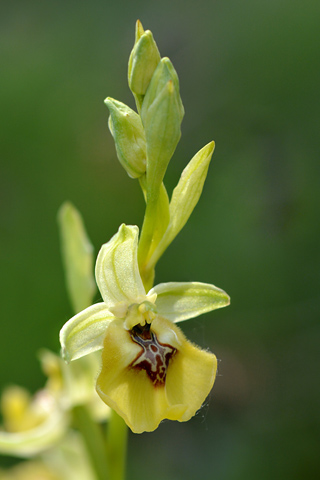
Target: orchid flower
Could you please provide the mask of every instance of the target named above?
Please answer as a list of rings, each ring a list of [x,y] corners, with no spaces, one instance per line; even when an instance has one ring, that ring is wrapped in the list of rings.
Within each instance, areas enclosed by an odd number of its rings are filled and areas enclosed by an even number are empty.
[[[222,290],[210,284],[195,282],[173,282],[159,284],[146,293],[139,271],[137,255],[139,230],[137,226],[127,226],[123,224],[109,242],[103,245],[97,257],[95,272],[97,282],[103,301],[87,308],[70,319],[62,328],[60,334],[63,355],[66,361],[71,361],[98,350],[102,348],[102,367],[96,382],[96,389],[101,399],[122,417],[133,432],[138,433],[155,430],[163,419],[187,421],[197,412],[210,392],[216,376],[217,362],[215,355],[194,345],[188,341],[176,323],[228,305],[230,301],[229,296]]]

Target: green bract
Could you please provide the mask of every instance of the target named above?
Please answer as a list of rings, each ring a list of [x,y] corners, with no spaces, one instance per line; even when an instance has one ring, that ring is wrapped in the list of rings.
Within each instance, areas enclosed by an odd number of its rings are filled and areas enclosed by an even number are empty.
[[[120,162],[127,172],[130,177],[135,178],[141,177],[146,172],[146,146],[145,135],[139,115],[123,103],[109,97],[104,101],[110,111],[109,124],[109,128],[114,139],[118,158]]]
[[[96,287],[93,276],[93,247],[86,233],[82,218],[80,214],[74,206],[69,202],[65,202],[61,207],[59,211],[58,218],[61,242],[61,247],[67,286],[70,299],[74,311],[78,312],[92,303],[93,297],[96,291]]]
[[[182,173],[179,181],[173,192],[169,207],[169,220],[167,228],[153,252],[150,252],[148,263],[153,267],[164,251],[174,239],[187,222],[201,195],[204,183],[207,175],[208,169],[215,145],[214,142],[211,142],[201,149],[191,160]]]

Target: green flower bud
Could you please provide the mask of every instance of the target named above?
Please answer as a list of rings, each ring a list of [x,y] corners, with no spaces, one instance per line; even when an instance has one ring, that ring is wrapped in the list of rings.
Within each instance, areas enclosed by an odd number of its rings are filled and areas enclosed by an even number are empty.
[[[152,104],[163,88],[164,88],[168,81],[172,81],[174,88],[176,99],[179,109],[181,119],[180,124],[182,120],[184,115],[184,109],[180,95],[179,80],[176,71],[173,66],[169,58],[165,57],[161,59],[155,72],[147,92],[146,96],[144,100],[145,104],[144,111],[145,112],[149,105]]]
[[[173,154],[181,135],[180,127],[184,112],[179,92],[179,83],[177,75],[169,59],[164,57],[160,62],[153,76],[142,104],[141,115],[142,122],[145,130],[147,146],[147,171],[148,191],[154,191],[160,187],[168,164]]]
[[[145,136],[140,117],[137,113],[123,103],[109,97],[104,101],[110,111],[109,128],[114,139],[118,158],[120,162],[127,172],[130,177],[134,178],[138,178],[144,174],[146,170],[146,145]]]
[[[136,38],[136,42],[130,55],[128,69],[128,78],[129,86],[133,93],[139,95],[145,95],[146,92],[154,72],[160,60],[160,55],[156,44],[153,38],[152,32],[148,30],[143,33],[141,22],[139,28],[137,21]]]

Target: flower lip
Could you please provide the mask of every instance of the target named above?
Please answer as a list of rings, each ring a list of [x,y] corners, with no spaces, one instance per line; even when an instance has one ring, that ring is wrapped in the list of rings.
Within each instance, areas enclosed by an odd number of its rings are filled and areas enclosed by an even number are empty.
[[[125,330],[123,320],[117,319],[111,322],[106,332],[102,354],[102,368],[97,380],[97,392],[104,402],[116,411],[126,422],[133,432],[138,433],[155,430],[163,419],[183,421],[189,420],[201,406],[212,387],[215,377],[217,364],[216,357],[212,354],[197,347],[187,340],[177,325],[157,314],[151,325],[144,327],[138,326],[129,330]],[[163,378],[157,378],[157,373],[163,373],[152,370],[152,358],[147,365],[143,364],[146,342],[150,334],[147,329],[154,333],[158,342],[164,346],[168,345],[176,349],[176,354],[169,359],[164,384],[160,383]],[[133,333],[137,337],[138,343],[132,339]],[[166,366],[165,357],[161,364]]]

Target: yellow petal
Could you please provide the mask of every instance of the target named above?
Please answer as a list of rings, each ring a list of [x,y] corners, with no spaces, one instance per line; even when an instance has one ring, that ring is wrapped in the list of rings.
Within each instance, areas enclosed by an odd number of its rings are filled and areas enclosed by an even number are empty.
[[[178,351],[169,360],[166,381],[162,384],[152,380],[144,368],[135,368],[135,363],[143,351],[143,347],[133,340],[129,331],[125,330],[121,320],[114,320],[110,325],[105,336],[102,357],[102,369],[97,381],[97,391],[103,401],[117,412],[126,422],[133,432],[138,433],[155,430],[163,419],[184,421],[190,418],[201,406],[213,385],[216,369],[216,359],[214,355],[199,349],[186,340],[180,329],[164,318],[156,317],[151,326],[151,331],[155,333],[159,342],[166,346],[171,346]]]

